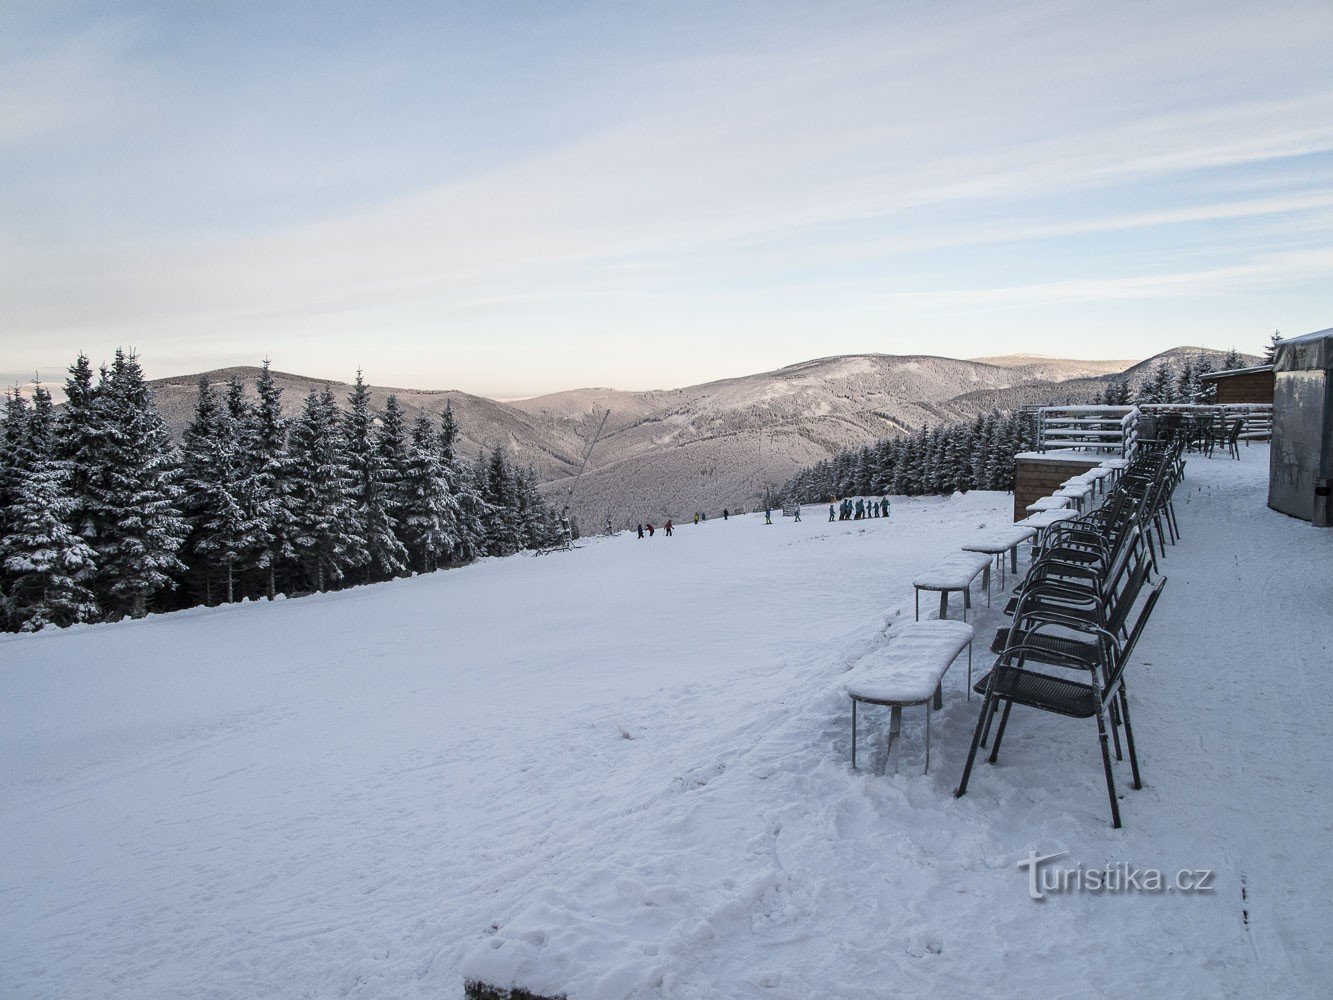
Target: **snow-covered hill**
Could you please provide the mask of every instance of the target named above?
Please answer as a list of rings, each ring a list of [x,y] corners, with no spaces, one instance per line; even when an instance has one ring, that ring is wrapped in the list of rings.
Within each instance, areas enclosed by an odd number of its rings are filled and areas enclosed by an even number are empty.
[[[459,998],[465,974],[586,1000],[1067,996],[1318,997],[1333,974],[1326,938],[1333,911],[1333,874],[1323,858],[1333,818],[1325,737],[1333,720],[1333,602],[1324,599],[1333,535],[1265,508],[1266,448],[1251,447],[1236,461],[1192,459],[1176,499],[1184,539],[1164,560],[1170,582],[1128,676],[1146,788],[1123,791],[1124,829],[1110,828],[1092,723],[1016,712],[998,766],[979,764],[966,798],[953,798],[979,700],[966,698],[964,661],[945,677],[945,710],[934,717],[930,774],[921,774],[921,715],[907,712],[902,756],[883,773],[883,719],[871,713],[862,734],[865,770],[849,770],[848,671],[873,672],[895,624],[912,615],[911,577],[970,537],[1008,521],[1006,495],[896,500],[893,519],[830,524],[812,507],[801,524],[750,517],[680,527],[674,538],[596,540],[572,552],[485,561],[460,570],[298,600],[228,607],[0,640],[0,955],[0,994],[7,998],[328,997]],[[1016,863],[1031,853],[1070,852],[1060,864],[1215,871],[1210,893],[1059,894],[1036,904]],[[976,607],[983,646],[1001,619],[997,601]]]

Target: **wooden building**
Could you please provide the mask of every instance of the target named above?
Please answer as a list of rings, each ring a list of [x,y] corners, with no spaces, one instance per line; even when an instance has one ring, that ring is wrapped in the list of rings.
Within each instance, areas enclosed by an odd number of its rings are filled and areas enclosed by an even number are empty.
[[[1273,404],[1275,378],[1272,364],[1247,368],[1221,371],[1203,374],[1200,379],[1217,386],[1217,404]]]
[[[1014,519],[1015,523],[1028,516],[1026,509],[1028,505],[1055,492],[1070,478],[1081,475],[1098,466],[1111,455],[1072,451],[1052,451],[1043,453],[1031,452],[1017,454],[1015,464]]]

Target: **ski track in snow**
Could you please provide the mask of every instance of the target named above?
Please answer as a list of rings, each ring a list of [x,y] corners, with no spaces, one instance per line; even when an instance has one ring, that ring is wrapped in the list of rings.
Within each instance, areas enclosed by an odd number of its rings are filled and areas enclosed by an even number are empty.
[[[1131,790],[1127,763],[1116,768],[1126,828],[1111,830],[1092,723],[1016,711],[997,766],[979,762],[966,797],[953,799],[980,699],[965,700],[965,659],[945,677],[945,709],[933,719],[931,774],[921,775],[923,712],[909,708],[892,762],[883,759],[887,712],[866,711],[861,771],[849,770],[848,670],[872,670],[892,625],[912,617],[912,576],[980,530],[1009,522],[1008,495],[895,500],[893,519],[831,524],[812,506],[801,525],[754,516],[680,527],[674,539],[592,541],[574,553],[494,560],[448,573],[295,601],[216,609],[2,640],[5,697],[0,700],[0,995],[7,997],[460,997],[465,974],[577,999],[1062,996],[1325,996],[1333,877],[1324,857],[1333,821],[1328,787],[1333,536],[1264,508],[1267,448],[1249,447],[1242,461],[1191,459],[1176,501],[1184,537],[1163,562],[1170,581],[1128,676],[1146,788]],[[1057,896],[1034,904],[1017,860],[1062,850],[1081,863],[1217,869],[1210,895]],[[1003,600],[977,601],[977,677]]]

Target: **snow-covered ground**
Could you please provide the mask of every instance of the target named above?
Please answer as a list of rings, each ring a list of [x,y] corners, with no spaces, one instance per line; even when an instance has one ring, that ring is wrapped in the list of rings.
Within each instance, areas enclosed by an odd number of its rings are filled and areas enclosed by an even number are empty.
[[[1133,792],[1121,767],[1123,830],[1111,829],[1092,723],[1016,712],[999,766],[979,764],[966,798],[953,797],[979,701],[964,699],[964,663],[951,669],[933,729],[931,774],[921,775],[920,712],[906,711],[904,754],[883,773],[882,718],[872,711],[861,748],[870,769],[850,771],[847,670],[872,670],[892,623],[912,614],[911,577],[980,531],[1009,523],[1007,495],[895,501],[893,519],[831,524],[813,507],[802,524],[756,516],[679,527],[675,538],[593,540],[575,552],[486,562],[459,571],[295,601],[208,610],[0,641],[0,995],[7,997],[460,997],[465,974],[592,998],[877,998],[887,996],[1319,996],[1333,979],[1333,868],[1326,860],[1333,824],[1328,742],[1333,714],[1333,535],[1265,509],[1266,448],[1249,447],[1242,462],[1192,460],[1177,500],[1184,539],[1165,561],[1170,582],[1128,677],[1146,787]],[[1209,894],[1059,895],[1033,903],[1018,860],[1066,850],[1064,863],[1217,870]],[[981,604],[982,645],[1002,617]]]

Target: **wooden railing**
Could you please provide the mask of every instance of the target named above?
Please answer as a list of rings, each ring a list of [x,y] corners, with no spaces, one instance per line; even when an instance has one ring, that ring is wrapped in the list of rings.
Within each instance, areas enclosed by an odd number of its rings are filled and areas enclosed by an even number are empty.
[[[1075,406],[1041,407],[1038,412],[1038,447],[1040,451],[1070,450],[1125,457],[1132,456],[1137,439],[1138,409],[1132,406],[1085,405]]]

